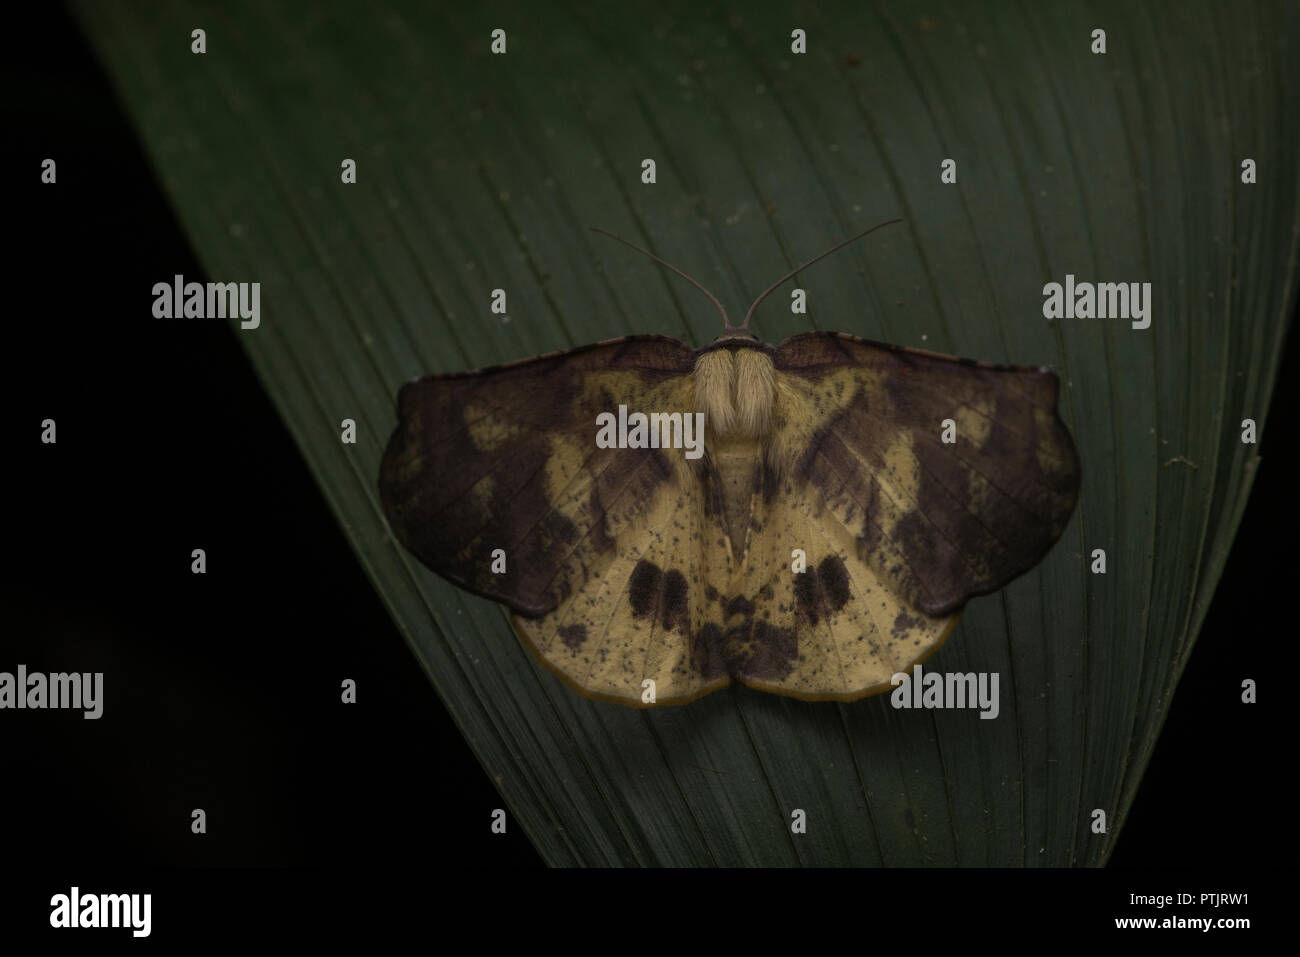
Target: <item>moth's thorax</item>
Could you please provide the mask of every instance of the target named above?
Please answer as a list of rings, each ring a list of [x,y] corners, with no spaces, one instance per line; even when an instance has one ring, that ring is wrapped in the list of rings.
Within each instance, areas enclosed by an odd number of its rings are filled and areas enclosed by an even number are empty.
[[[703,352],[695,361],[694,377],[695,409],[704,414],[706,427],[706,450],[720,483],[721,503],[733,560],[740,561],[747,551],[755,477],[763,459],[763,450],[773,430],[773,408],[776,383],[772,359],[763,349],[750,347],[716,347]]]
[[[771,433],[775,387],[775,371],[771,357],[763,350],[756,348],[715,348],[703,353],[697,358],[693,374],[696,410],[704,413],[711,440],[746,439],[764,439]]]

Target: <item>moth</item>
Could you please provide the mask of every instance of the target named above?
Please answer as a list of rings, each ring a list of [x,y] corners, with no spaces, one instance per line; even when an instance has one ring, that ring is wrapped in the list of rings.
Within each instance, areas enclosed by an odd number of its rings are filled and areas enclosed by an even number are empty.
[[[399,421],[382,458],[378,492],[396,539],[430,569],[462,588],[507,605],[517,634],[544,665],[583,695],[633,706],[685,703],[733,682],[801,699],[846,701],[883,691],[944,644],[969,598],[995,591],[1039,562],[1061,534],[1074,508],[1081,474],[1073,441],[1057,413],[1058,381],[1049,369],[975,362],[830,332],[806,332],[772,346],[748,332],[749,319],[764,297],[804,268],[865,232],[791,271],[756,298],[739,327],[703,285],[645,250],[639,250],[698,286],[723,313],[723,333],[701,349],[661,335],[633,335],[477,371],[422,377],[401,386],[397,399]],[[647,413],[652,428],[621,443],[598,442],[599,426],[622,408]],[[703,453],[690,458],[676,434],[677,423],[702,412]]]

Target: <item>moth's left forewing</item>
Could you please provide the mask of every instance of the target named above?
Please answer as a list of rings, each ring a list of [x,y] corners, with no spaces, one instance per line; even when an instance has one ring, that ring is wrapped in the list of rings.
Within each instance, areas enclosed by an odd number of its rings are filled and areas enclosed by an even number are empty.
[[[675,478],[666,460],[651,458],[632,471],[624,459],[596,446],[596,417],[602,412],[617,412],[617,404],[673,388],[691,370],[691,349],[666,337],[631,337],[489,369],[423,378],[404,384],[399,394],[399,422],[387,446],[380,468],[379,493],[386,517],[398,540],[427,566],[458,585],[532,616],[551,610],[577,577],[598,573],[613,542],[602,530],[647,500],[654,488]]]
[[[807,487],[854,537],[856,552],[922,613],[939,617],[959,609],[970,597],[996,590],[1035,565],[1060,535],[1074,507],[1080,480],[1075,446],[1056,412],[1057,380],[1048,370],[984,364],[872,343],[839,334],[813,333],[787,340],[773,353],[778,375],[778,415],[786,415],[776,454],[792,482]]]
[[[690,415],[695,409],[692,350],[665,337],[634,337],[472,373],[427,377],[402,387],[399,422],[381,464],[380,494],[388,520],[399,540],[429,567],[458,585],[511,606],[515,629],[546,666],[584,695],[642,705],[645,679],[655,681],[654,703],[687,700],[730,680],[701,662],[692,642],[716,612],[702,598],[708,571],[727,568],[725,537],[717,518],[708,518],[702,459],[688,459],[683,448],[628,448],[597,441],[601,418],[654,412]]]

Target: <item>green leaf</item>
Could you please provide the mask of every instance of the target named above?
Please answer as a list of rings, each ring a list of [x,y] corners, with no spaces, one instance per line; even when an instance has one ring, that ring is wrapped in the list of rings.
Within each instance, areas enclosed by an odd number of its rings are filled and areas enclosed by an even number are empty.
[[[262,282],[262,327],[236,332],[399,627],[518,821],[551,864],[1102,864],[1114,844],[1223,566],[1259,459],[1241,437],[1241,419],[1263,422],[1296,289],[1298,130],[1295,4],[795,4],[729,14],[716,5],[506,3],[487,10],[423,4],[310,4],[291,14],[248,0],[211,6],[77,3],[75,11],[106,65],[211,280]],[[375,482],[400,383],[419,374],[467,369],[629,333],[661,332],[701,345],[720,331],[713,307],[679,279],[584,227],[594,224],[645,245],[697,277],[735,311],[785,270],[854,231],[895,215],[906,220],[800,274],[811,315],[790,315],[778,293],[754,318],[769,342],[813,326],[975,358],[1054,366],[1062,378],[1062,412],[1079,445],[1084,486],[1073,522],[1043,564],[996,595],[975,600],[931,669],[999,673],[1002,713],[899,711],[884,696],[844,705],[803,703],[733,687],[685,707],[639,712],[580,698],[532,661],[498,606],[457,591],[394,544],[381,517]],[[1070,275],[1088,281],[1150,281],[1154,321],[1146,331],[1119,320],[1043,320],[1043,285]],[[487,309],[492,288],[509,291],[508,322]],[[342,419],[357,420],[359,444],[339,442]],[[491,30],[507,30],[507,54],[489,53]],[[807,30],[808,53],[791,54],[791,29]],[[1106,549],[1107,574],[1089,573],[1092,549]],[[939,182],[943,159],[957,160],[958,184]],[[343,159],[357,161],[357,184],[340,183]],[[807,812],[808,834],[791,834],[793,809]],[[1091,833],[1092,809],[1106,810],[1108,833]],[[642,159],[656,159],[657,183],[641,183]],[[1258,163],[1258,183],[1240,182],[1244,158]],[[206,29],[207,53],[190,52],[194,28]],[[1096,27],[1107,30],[1107,53],[1090,52]]]

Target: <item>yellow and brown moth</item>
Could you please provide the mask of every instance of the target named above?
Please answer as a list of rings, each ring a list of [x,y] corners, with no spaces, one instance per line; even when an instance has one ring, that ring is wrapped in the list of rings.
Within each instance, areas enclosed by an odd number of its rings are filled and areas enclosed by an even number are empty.
[[[1075,505],[1080,473],[1074,444],[1056,412],[1058,381],[1048,369],[980,363],[828,332],[810,332],[770,345],[725,320],[723,335],[700,350],[657,334],[630,336],[477,371],[425,377],[405,384],[398,394],[399,423],[383,455],[379,486],[382,505],[396,538],[433,571],[468,591],[506,604],[517,632],[544,664],[583,695],[635,706],[647,705],[646,680],[654,681],[654,704],[684,703],[733,682],[808,700],[849,700],[890,689],[892,676],[929,657],[949,636],[967,599],[997,590],[1038,563],[1061,533]],[[690,455],[688,429],[703,414],[702,454]],[[609,441],[615,416],[621,441]]]

